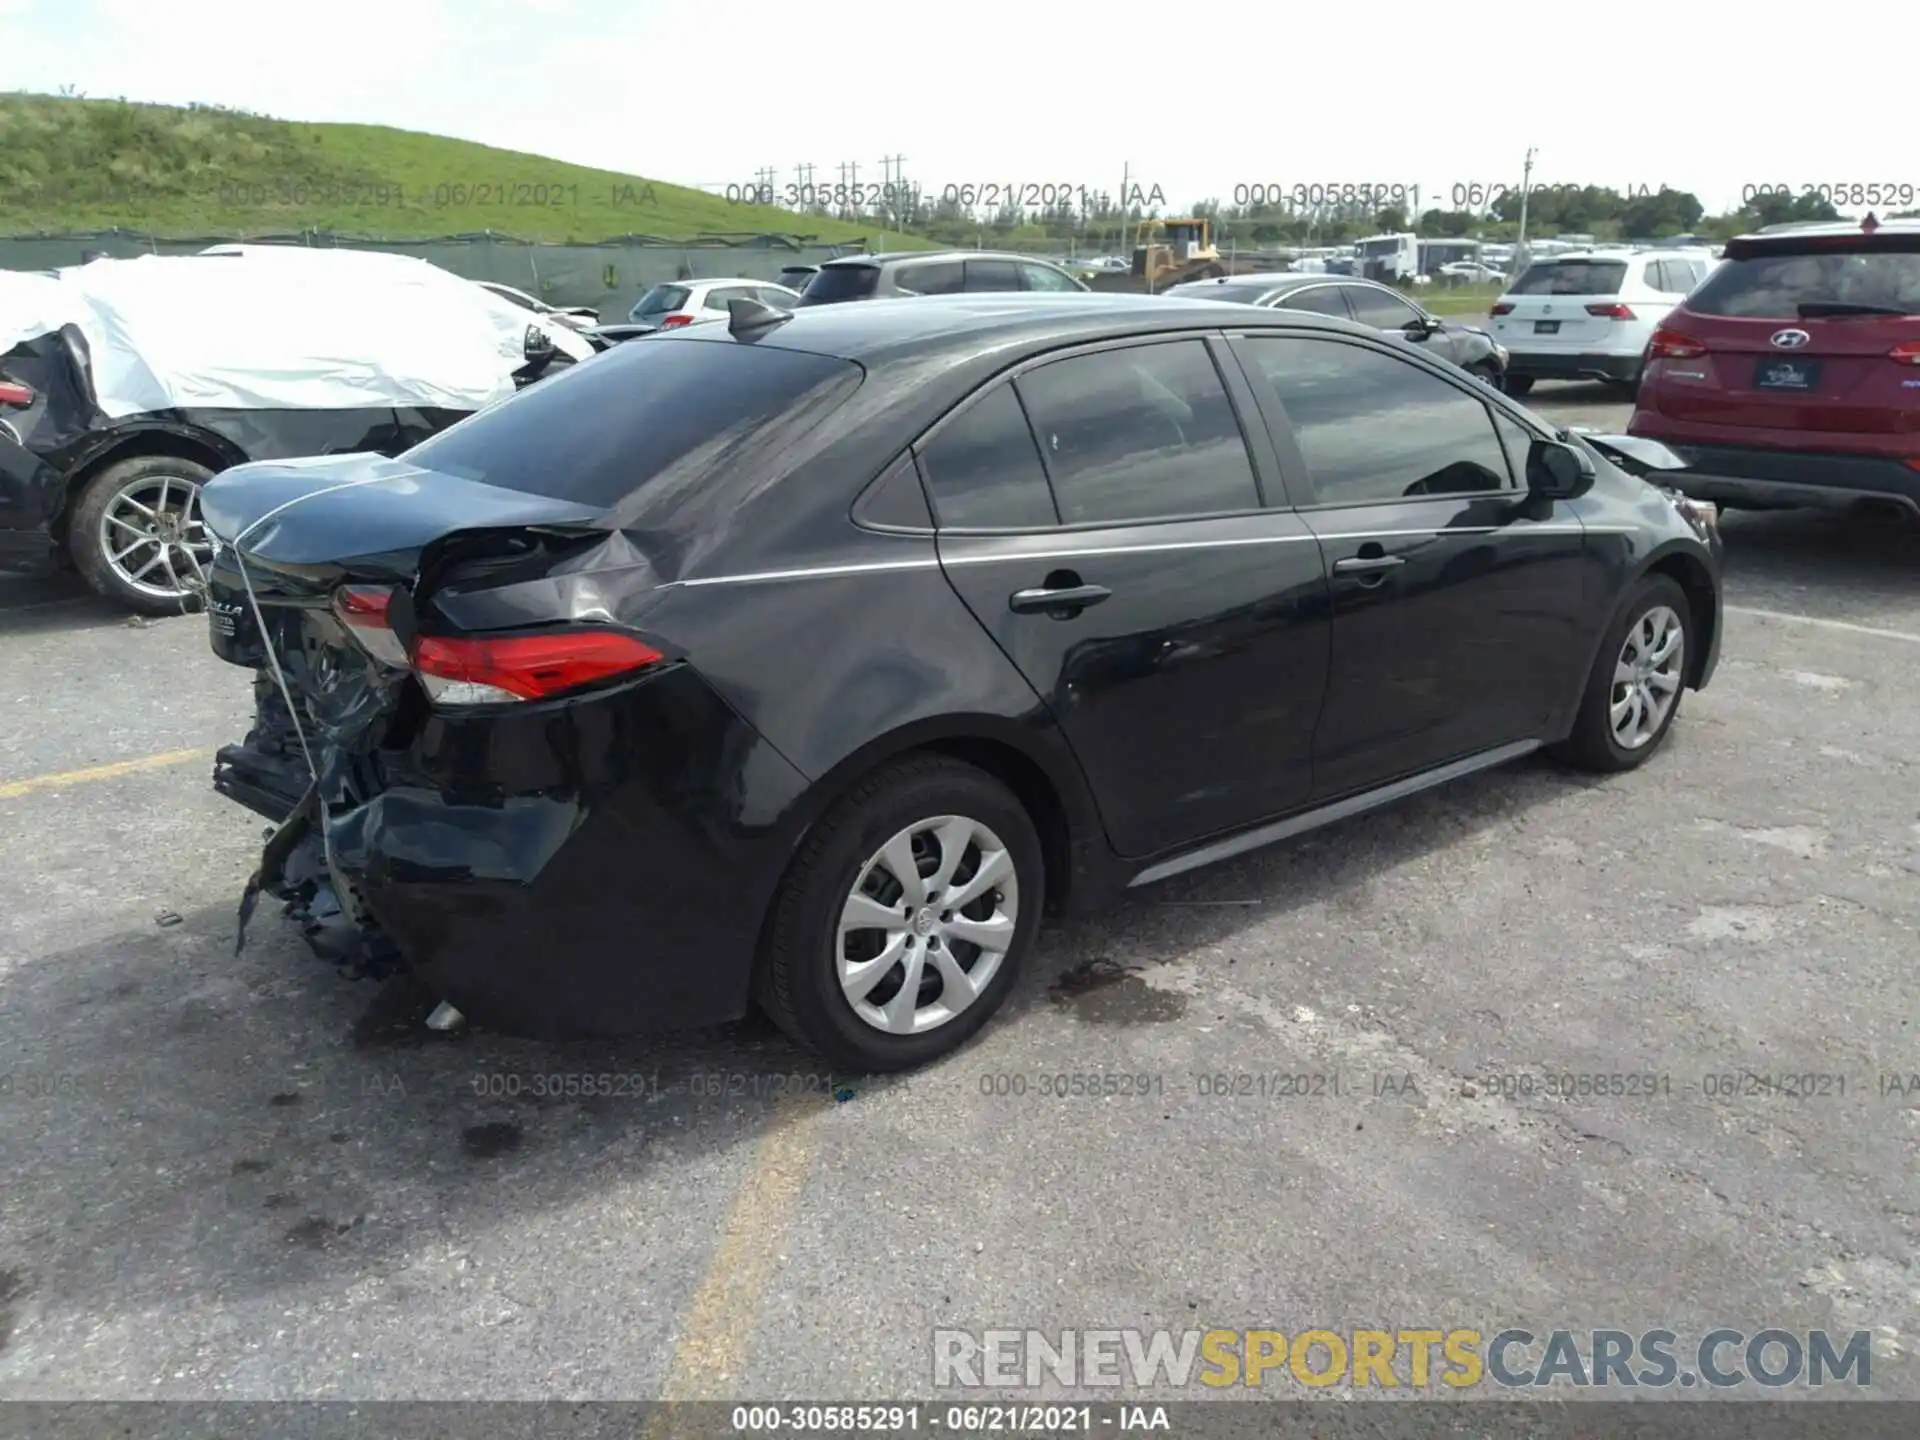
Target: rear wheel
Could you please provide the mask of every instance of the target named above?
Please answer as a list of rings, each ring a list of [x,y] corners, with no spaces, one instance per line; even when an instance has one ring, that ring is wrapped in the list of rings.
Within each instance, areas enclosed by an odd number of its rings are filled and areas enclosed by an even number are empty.
[[[1504,389],[1502,374],[1495,365],[1487,362],[1480,362],[1469,367],[1469,372],[1496,390]]]
[[[1685,685],[1691,610],[1685,593],[1677,582],[1663,574],[1647,577],[1633,590],[1600,647],[1572,732],[1555,752],[1558,757],[1584,770],[1618,772],[1638,767],[1661,746],[1678,714]]]
[[[956,1048],[981,1027],[1005,999],[1031,946],[1044,896],[1041,848],[1033,823],[1015,796],[989,774],[942,756],[917,756],[864,780],[816,825],[777,894],[759,985],[761,1003],[786,1033],[835,1064],[865,1073],[918,1067]]]
[[[80,573],[97,592],[141,613],[160,615],[179,614],[198,607],[212,543],[200,514],[200,490],[215,472],[197,462],[171,456],[137,456],[108,465],[87,482],[71,515],[67,546]]]
[[[1534,385],[1534,377],[1528,376],[1518,376],[1509,374],[1506,378],[1504,387],[1505,393],[1516,397],[1525,395],[1530,392]]]

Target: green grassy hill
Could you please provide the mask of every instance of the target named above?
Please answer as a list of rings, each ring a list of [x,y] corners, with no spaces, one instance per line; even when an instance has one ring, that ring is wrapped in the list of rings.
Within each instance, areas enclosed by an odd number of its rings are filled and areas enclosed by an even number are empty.
[[[0,235],[123,227],[173,237],[249,235],[308,228],[397,240],[489,230],[529,239],[582,242],[634,233],[678,240],[705,234],[772,233],[812,236],[824,243],[879,236],[873,222],[855,223],[768,207],[736,204],[702,191],[444,137],[377,126],[292,122],[212,107],[188,108],[17,93],[0,95]]]

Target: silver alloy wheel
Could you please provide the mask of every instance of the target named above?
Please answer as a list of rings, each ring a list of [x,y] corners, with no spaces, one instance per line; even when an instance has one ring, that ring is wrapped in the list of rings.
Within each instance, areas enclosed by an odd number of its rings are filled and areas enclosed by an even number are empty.
[[[212,541],[200,513],[200,482],[180,476],[147,473],[130,480],[109,499],[101,515],[98,542],[110,568],[119,579],[141,593],[159,599],[183,599],[205,587],[205,567],[212,559]]]
[[[1674,610],[1666,606],[1655,606],[1643,614],[1628,631],[1616,664],[1610,698],[1609,719],[1614,741],[1625,750],[1641,749],[1656,737],[1676,701],[1683,681],[1685,654],[1684,626]]]
[[[902,1035],[924,1033],[950,1021],[977,1001],[1001,966],[1016,935],[1019,897],[1014,861],[1003,841],[987,826],[966,816],[943,815],[918,821],[895,834],[864,865],[842,909],[836,933],[836,969],[841,989],[856,1016],[877,1030]]]

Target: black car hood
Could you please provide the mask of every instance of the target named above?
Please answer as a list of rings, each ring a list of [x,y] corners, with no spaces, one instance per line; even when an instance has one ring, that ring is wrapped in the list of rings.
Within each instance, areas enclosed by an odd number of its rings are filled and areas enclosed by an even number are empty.
[[[287,461],[244,464],[224,471],[206,484],[201,499],[203,517],[217,539],[250,558],[277,567],[327,566],[364,557],[393,556],[398,570],[409,569],[422,548],[450,532],[537,525],[595,525],[607,516],[605,509],[489,485],[369,453]]]

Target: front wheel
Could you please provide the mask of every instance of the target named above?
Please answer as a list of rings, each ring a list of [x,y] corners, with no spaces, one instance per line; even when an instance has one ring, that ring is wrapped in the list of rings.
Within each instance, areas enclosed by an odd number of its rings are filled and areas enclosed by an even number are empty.
[[[1509,395],[1517,397],[1527,395],[1534,386],[1534,376],[1517,376],[1510,374],[1505,378],[1504,391]]]
[[[1482,362],[1468,367],[1470,373],[1497,391],[1505,388],[1502,374],[1493,364]]]
[[[215,472],[193,461],[171,456],[137,456],[108,465],[87,482],[72,513],[67,536],[68,548],[81,575],[95,591],[141,613],[156,615],[182,614],[197,607],[212,553],[211,540],[200,514],[200,490]]]
[[[1680,709],[1686,674],[1691,607],[1681,586],[1667,575],[1648,576],[1633,590],[1599,649],[1572,732],[1555,752],[1558,757],[1582,769],[1605,773],[1629,770],[1645,762],[1662,745]]]
[[[867,1073],[907,1070],[952,1051],[982,1026],[1005,999],[1032,945],[1044,897],[1043,853],[1032,820],[1015,796],[989,774],[941,756],[923,755],[900,762],[860,783],[814,827],[775,899],[758,987],[761,1004],[787,1033],[834,1064]]]

